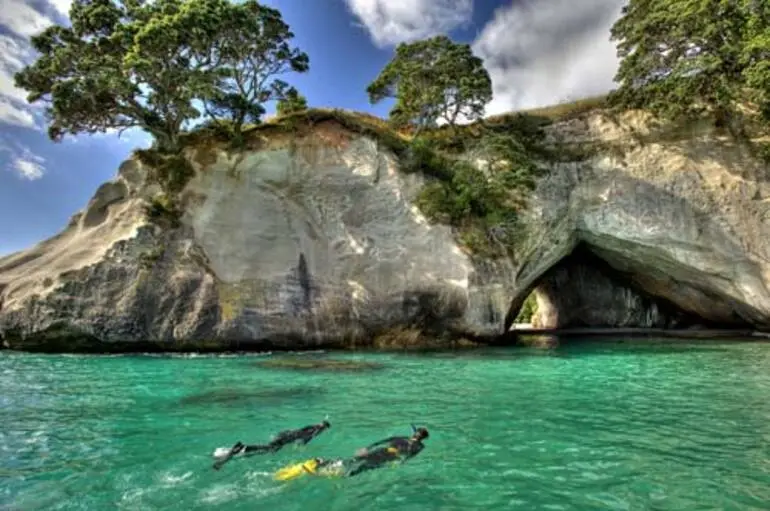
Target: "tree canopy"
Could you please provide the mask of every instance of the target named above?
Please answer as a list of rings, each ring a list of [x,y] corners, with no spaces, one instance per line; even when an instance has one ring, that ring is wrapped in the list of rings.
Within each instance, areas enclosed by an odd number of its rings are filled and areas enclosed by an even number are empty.
[[[308,106],[306,98],[300,94],[296,89],[292,88],[287,91],[284,98],[278,101],[277,106],[277,115],[285,115],[305,110],[307,110]]]
[[[293,35],[277,10],[263,6],[254,0],[236,4],[226,0],[74,0],[70,10],[71,27],[53,25],[31,39],[32,46],[41,56],[14,76],[16,85],[28,91],[28,101],[46,103],[50,138],[57,140],[68,134],[104,132],[111,129],[141,128],[153,135],[161,149],[177,149],[179,135],[186,123],[207,115],[214,118],[227,117],[239,128],[244,122],[258,118],[264,111],[263,103],[282,97],[289,85],[274,77],[289,71],[305,72],[309,67],[307,55],[289,45]]]
[[[621,86],[610,95],[613,103],[623,107],[645,107],[664,117],[696,116],[707,109],[717,114],[719,120],[728,121],[735,114],[737,102],[748,99],[754,101],[770,115],[770,3],[757,0],[629,0],[611,31],[612,40],[617,41],[621,62],[615,79]]]
[[[402,43],[397,46],[394,57],[368,87],[367,92],[372,103],[376,103],[386,98],[393,98],[397,101],[390,113],[391,120],[396,126],[416,125],[418,132],[427,127],[434,126],[440,119],[454,127],[461,119],[474,120],[483,116],[485,106],[492,98],[492,86],[490,77],[480,58],[475,56],[468,44],[455,43],[445,35],[410,43]]]

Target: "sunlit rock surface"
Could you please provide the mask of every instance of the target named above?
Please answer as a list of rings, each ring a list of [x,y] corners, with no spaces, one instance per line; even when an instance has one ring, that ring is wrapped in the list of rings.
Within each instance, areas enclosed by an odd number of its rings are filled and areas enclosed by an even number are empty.
[[[142,209],[156,189],[145,184],[147,171],[137,160],[127,161],[115,181],[102,186],[86,210],[61,235],[29,250],[0,259],[1,296],[0,327],[9,346],[81,345],[102,343],[166,348],[187,346],[217,349],[221,347],[305,347],[367,344],[376,334],[398,327],[429,328],[458,336],[489,335],[499,331],[510,299],[514,268],[508,261],[475,263],[458,245],[449,226],[430,225],[412,203],[423,182],[418,174],[399,173],[397,160],[373,139],[350,132],[330,121],[299,138],[270,140],[258,149],[231,153],[211,148],[190,153],[197,173],[180,194],[184,212],[179,229],[163,229],[148,223]]]

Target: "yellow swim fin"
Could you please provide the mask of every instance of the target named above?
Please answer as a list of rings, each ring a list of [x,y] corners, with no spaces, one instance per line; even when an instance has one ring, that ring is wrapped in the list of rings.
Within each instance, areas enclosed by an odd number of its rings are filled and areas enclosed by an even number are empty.
[[[310,459],[303,462],[287,466],[277,471],[274,476],[274,480],[284,481],[293,479],[301,476],[307,473],[314,474],[316,473],[318,462],[314,459]]]

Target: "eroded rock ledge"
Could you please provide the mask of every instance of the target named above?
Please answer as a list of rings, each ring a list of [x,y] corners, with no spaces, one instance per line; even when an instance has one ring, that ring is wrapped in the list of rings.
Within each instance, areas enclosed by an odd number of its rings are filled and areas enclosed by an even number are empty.
[[[659,127],[641,113],[627,113],[615,119],[596,113],[554,127],[550,136],[565,147],[581,146],[588,159],[555,165],[547,177],[539,183],[528,217],[527,251],[517,271],[516,286],[506,323],[508,327],[528,294],[551,268],[570,254],[581,243],[615,270],[627,275],[631,286],[652,297],[657,297],[705,323],[729,327],[751,327],[763,330],[770,329],[770,190],[768,165],[752,157],[748,149],[706,123],[684,127]]]

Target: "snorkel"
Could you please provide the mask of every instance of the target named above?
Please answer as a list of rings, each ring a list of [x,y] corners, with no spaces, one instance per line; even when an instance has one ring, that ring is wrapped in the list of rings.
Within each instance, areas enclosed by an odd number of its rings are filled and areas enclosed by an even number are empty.
[[[429,437],[427,429],[422,427],[418,428],[414,424],[410,424],[413,432],[412,435],[412,439],[419,441]]]

